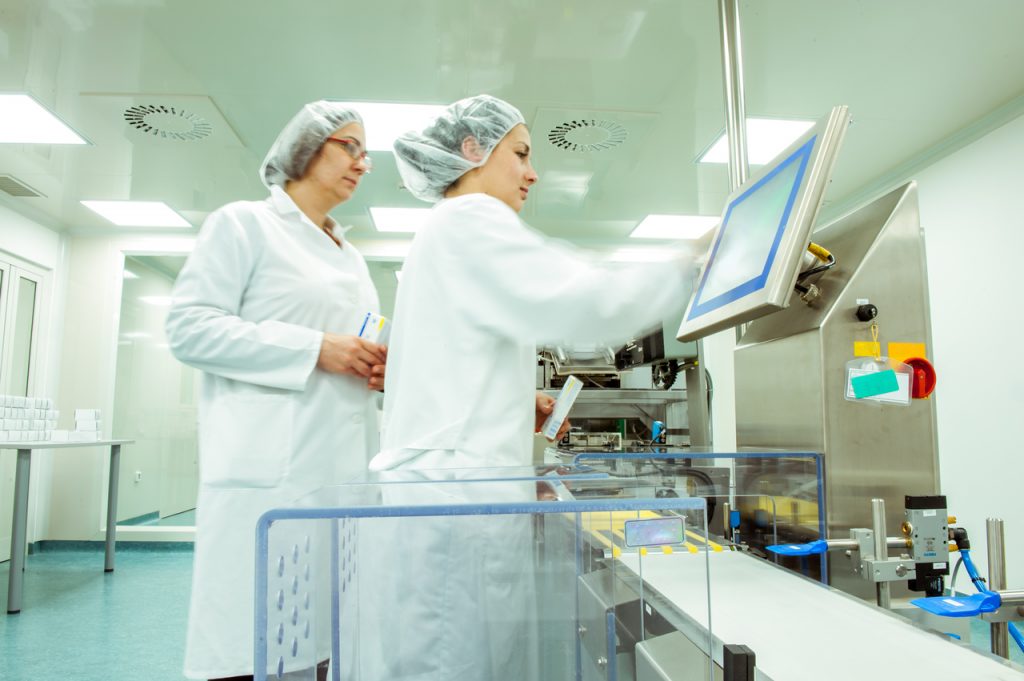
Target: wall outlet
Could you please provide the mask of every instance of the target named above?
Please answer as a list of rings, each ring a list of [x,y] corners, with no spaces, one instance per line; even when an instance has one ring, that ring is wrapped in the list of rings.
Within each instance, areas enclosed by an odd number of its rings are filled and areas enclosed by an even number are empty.
[[[136,483],[141,482],[142,478],[142,471],[138,470],[136,471],[135,472],[135,481]]]

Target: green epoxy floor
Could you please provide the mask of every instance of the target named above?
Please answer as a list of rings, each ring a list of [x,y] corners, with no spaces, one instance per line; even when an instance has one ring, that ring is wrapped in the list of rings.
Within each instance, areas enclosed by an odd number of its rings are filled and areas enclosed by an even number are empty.
[[[32,555],[27,558],[22,613],[6,615],[9,562],[0,563],[0,681],[29,681],[55,679],[71,681],[182,681],[182,668],[193,555],[191,550],[122,550],[117,553],[115,573],[104,574],[102,549],[69,551],[57,549]]]
[[[54,549],[28,556],[22,613],[6,616],[9,563],[0,563],[0,681],[31,681],[51,679],[74,681],[181,681],[192,564],[190,545],[172,545],[166,549],[133,547],[117,552],[115,573],[104,574],[102,548],[74,550]],[[972,646],[988,650],[988,625],[978,621],[972,623]],[[1011,659],[1024,665],[1024,655],[1011,640]]]

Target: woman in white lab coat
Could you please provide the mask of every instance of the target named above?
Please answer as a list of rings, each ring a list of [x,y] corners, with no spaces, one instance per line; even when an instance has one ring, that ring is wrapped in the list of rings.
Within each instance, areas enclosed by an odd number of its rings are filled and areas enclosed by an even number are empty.
[[[618,341],[651,327],[686,306],[693,272],[692,259],[681,256],[668,263],[604,264],[565,244],[556,243],[530,228],[518,216],[538,176],[531,164],[532,140],[521,113],[509,104],[487,95],[457,101],[422,131],[406,133],[395,142],[396,159],[405,185],[416,197],[436,205],[416,236],[402,270],[390,340],[381,452],[371,461],[371,469],[380,471],[530,465],[536,413],[535,390],[537,346],[546,343]],[[461,679],[537,679],[531,652],[536,644],[522,623],[532,618],[529,567],[510,559],[519,551],[530,552],[528,533],[507,525],[494,533],[465,530],[444,519],[417,525],[415,541],[407,540],[408,554],[387,576],[392,584],[409,585],[399,593],[404,612],[435,612],[440,622],[392,622],[383,632],[385,652],[377,655],[370,678]],[[415,486],[396,487],[389,497],[395,503],[417,503]]]
[[[196,545],[184,674],[191,678],[251,678],[253,667],[254,538],[257,519],[268,509],[284,506],[321,485],[342,482],[365,471],[369,455],[377,450],[376,392],[383,384],[386,349],[357,337],[364,315],[378,311],[378,298],[363,259],[327,212],[351,196],[370,167],[362,121],[356,112],[325,100],[306,105],[284,128],[265,159],[260,175],[271,193],[267,200],[234,202],[212,213],[205,222],[193,251],[176,282],[166,328],[172,352],[180,361],[203,371],[199,419],[199,484]]]

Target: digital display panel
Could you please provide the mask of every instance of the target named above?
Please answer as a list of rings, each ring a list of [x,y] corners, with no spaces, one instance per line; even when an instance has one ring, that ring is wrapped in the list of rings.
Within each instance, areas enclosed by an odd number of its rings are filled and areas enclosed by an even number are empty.
[[[684,542],[685,525],[682,517],[666,517],[660,518],[631,520],[624,523],[625,542],[628,547],[662,546],[680,544]]]
[[[817,136],[814,136],[729,205],[719,231],[706,267],[686,319],[692,320],[757,291],[765,286],[803,179]]]

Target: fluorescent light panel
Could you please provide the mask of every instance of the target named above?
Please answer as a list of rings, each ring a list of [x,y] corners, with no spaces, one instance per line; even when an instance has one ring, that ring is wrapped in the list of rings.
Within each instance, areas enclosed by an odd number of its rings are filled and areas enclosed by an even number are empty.
[[[652,214],[643,219],[629,236],[632,238],[671,239],[683,239],[692,240],[700,238],[718,224],[719,216],[671,215]]]
[[[85,140],[52,113],[27,94],[0,94],[0,143],[41,144],[72,144],[77,145],[88,144]]]
[[[770,161],[814,125],[814,121],[773,119],[747,118],[747,151],[748,163],[754,165],[762,165]],[[712,163],[727,164],[729,157],[727,135],[723,132],[715,142],[697,162],[702,163]]]
[[[369,210],[376,229],[383,232],[417,232],[432,210],[428,208],[402,208],[380,207],[370,207]]]
[[[412,104],[373,102],[336,102],[354,109],[359,113],[365,123],[368,151],[393,151],[393,142],[399,135],[411,130],[421,130],[439,114],[445,107],[444,105],[426,104]]]
[[[191,227],[190,223],[162,202],[138,201],[97,201],[87,200],[80,203],[116,225],[127,227]]]

